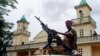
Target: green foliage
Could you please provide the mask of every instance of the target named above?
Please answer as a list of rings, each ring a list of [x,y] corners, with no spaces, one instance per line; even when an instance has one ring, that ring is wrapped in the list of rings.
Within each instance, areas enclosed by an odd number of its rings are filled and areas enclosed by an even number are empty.
[[[14,9],[16,8],[15,3],[17,3],[17,1],[15,0],[0,0],[0,56],[6,56],[4,55],[8,52],[6,52],[6,47],[10,46],[11,42],[10,40],[12,40],[12,38],[13,32],[10,32],[10,28],[11,30],[13,26],[13,23],[5,22],[3,15],[8,15],[8,12],[10,12],[10,10],[6,8],[9,7],[10,7]]]
[[[6,47],[11,46],[11,43],[13,32],[10,32],[10,30],[13,26],[13,23],[9,23],[4,21],[5,20],[0,20],[0,56],[3,56],[3,54],[6,54]]]
[[[15,0],[0,0],[0,18],[3,18],[3,15],[8,15],[8,12],[10,12],[9,8],[8,10],[7,7],[10,7],[14,9],[17,7],[13,4],[17,3],[17,1]]]
[[[0,37],[3,37],[3,32],[4,24],[4,20],[0,20]]]

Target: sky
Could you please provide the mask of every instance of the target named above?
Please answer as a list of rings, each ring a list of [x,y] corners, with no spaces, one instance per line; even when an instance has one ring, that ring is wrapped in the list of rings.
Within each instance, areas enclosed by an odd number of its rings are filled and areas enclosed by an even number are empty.
[[[16,22],[21,19],[22,16],[25,15],[26,19],[30,24],[29,23],[28,31],[32,32],[31,33],[31,35],[29,39],[32,40],[33,40],[36,35],[42,30],[40,23],[34,16],[40,17],[40,18],[44,23],[48,25],[49,28],[54,29],[60,32],[64,32],[66,31],[65,22],[67,20],[73,19],[77,18],[76,11],[74,8],[74,6],[79,5],[79,4],[81,0],[17,0],[18,2],[18,4],[15,4],[17,8],[18,9],[14,9],[14,10],[10,8],[8,9],[11,9],[11,13],[10,11],[9,16],[5,16],[6,21],[11,22],[15,24],[13,28],[13,30],[14,32],[17,28],[17,24]],[[100,0],[87,0],[87,2],[92,9],[91,14],[92,18],[96,21],[97,25],[97,29],[96,30],[99,35],[100,33],[100,22],[99,24],[100,18],[99,20],[100,16],[99,17],[100,13],[100,5],[99,7],[100,3]]]

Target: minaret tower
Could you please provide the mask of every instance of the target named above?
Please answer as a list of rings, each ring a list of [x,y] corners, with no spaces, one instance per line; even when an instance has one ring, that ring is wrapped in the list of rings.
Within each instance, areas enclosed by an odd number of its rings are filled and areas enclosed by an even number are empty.
[[[77,32],[78,37],[91,36],[92,36],[96,28],[96,23],[92,18],[90,14],[90,13],[92,10],[92,8],[87,4],[86,0],[82,0],[79,5],[75,6],[75,7],[77,14],[77,19],[72,19],[73,23],[73,27]]]
[[[28,44],[29,40],[30,32],[28,31],[28,27],[29,23],[26,19],[24,15],[18,22],[17,20],[18,26],[17,24],[17,29],[14,33],[13,36],[13,44],[11,45],[21,45]]]

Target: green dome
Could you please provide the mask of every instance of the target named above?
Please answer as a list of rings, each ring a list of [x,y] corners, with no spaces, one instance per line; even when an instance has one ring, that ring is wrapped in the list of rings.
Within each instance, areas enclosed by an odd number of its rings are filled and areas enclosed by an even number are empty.
[[[87,0],[81,0],[80,5],[84,5],[82,6],[88,5],[86,1]]]
[[[22,16],[22,18],[17,22],[21,22],[28,23],[28,22],[25,17],[26,16]]]
[[[92,9],[88,4],[86,1],[87,0],[81,0],[80,4],[77,6],[75,6],[75,9],[87,6],[90,10],[91,12],[92,10]]]

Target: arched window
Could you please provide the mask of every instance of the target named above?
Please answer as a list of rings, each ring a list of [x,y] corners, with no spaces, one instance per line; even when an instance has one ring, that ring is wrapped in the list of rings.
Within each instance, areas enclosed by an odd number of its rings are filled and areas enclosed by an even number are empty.
[[[80,14],[80,18],[84,17],[83,16],[83,13],[81,9],[79,12]]]
[[[79,11],[80,17],[80,23],[82,23],[83,19],[83,14],[82,10]]]
[[[27,27],[23,26],[23,30],[27,29],[25,28]]]
[[[84,17],[83,16],[83,13],[81,9],[79,12],[80,14],[80,18]]]
[[[24,45],[24,42],[22,42],[22,45]]]
[[[80,37],[84,37],[84,29],[80,29]]]
[[[90,30],[90,36],[92,36],[92,30]]]
[[[80,13],[82,13],[81,9],[79,12]]]

